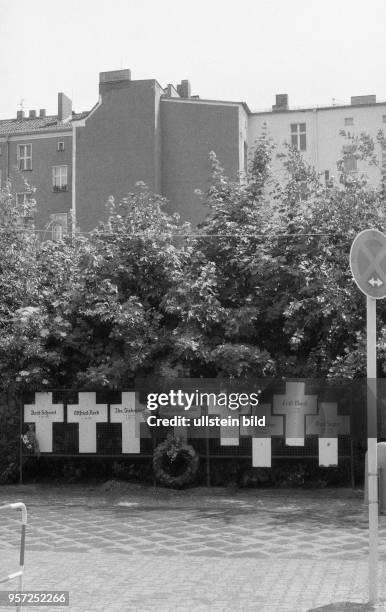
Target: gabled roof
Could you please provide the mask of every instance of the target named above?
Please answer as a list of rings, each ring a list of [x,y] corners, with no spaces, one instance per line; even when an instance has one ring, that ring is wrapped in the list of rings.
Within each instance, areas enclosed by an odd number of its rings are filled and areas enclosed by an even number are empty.
[[[81,113],[73,113],[71,120],[65,122],[59,121],[56,115],[32,118],[27,117],[22,119],[8,119],[0,120],[0,135],[12,135],[20,133],[35,133],[41,131],[62,131],[67,130],[71,131],[72,127],[72,120],[77,120],[82,119],[88,115],[90,111],[86,111]]]

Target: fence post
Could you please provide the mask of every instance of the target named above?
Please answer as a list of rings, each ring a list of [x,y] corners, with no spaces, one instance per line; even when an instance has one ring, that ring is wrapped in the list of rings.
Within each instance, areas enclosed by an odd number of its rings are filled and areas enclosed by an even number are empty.
[[[27,510],[25,504],[21,502],[16,502],[1,506],[0,507],[0,511],[10,509],[20,509],[22,514],[21,532],[20,549],[19,564],[20,568],[19,570],[8,575],[4,578],[0,580],[0,584],[18,578],[18,590],[21,591],[23,590],[23,577],[24,573],[25,551],[26,528],[27,524]],[[17,612],[22,610],[22,606],[21,604],[16,608]]]

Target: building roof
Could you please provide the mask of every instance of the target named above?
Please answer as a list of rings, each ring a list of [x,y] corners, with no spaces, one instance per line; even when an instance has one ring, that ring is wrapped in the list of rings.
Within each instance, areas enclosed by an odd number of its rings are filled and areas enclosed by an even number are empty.
[[[286,114],[300,112],[315,112],[332,110],[343,109],[350,109],[354,110],[372,107],[372,108],[377,107],[386,106],[386,101],[379,101],[377,102],[368,103],[352,104],[321,105],[320,106],[304,107],[295,107],[284,109],[280,109],[272,110],[272,108],[268,108],[264,110],[251,111],[251,115],[269,115]]]
[[[247,114],[252,114],[246,102],[242,101],[229,101],[214,99],[207,99],[191,96],[187,98],[181,97],[174,97],[166,95],[162,95],[161,98],[162,101],[168,101],[175,102],[205,104],[205,103],[216,104],[220,106],[222,105],[238,105],[243,107]]]
[[[88,115],[90,111],[86,111],[81,113],[73,113],[71,121],[60,121],[56,115],[32,118],[26,117],[22,119],[8,119],[0,120],[0,135],[12,135],[26,133],[45,131],[56,131],[71,130],[71,126],[72,120],[77,120],[82,119]]]

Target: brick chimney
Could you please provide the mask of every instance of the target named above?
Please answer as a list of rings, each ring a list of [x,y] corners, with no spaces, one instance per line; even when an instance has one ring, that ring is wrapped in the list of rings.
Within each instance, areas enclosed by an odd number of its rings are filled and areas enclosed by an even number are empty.
[[[58,121],[64,121],[72,117],[72,102],[64,93],[60,92],[58,94]]]
[[[191,88],[189,80],[181,80],[181,83],[177,85],[177,91],[179,94],[181,98],[190,98],[191,96]]]
[[[166,96],[169,97],[179,97],[179,95],[176,88],[171,84],[168,84],[166,88],[164,90]]]
[[[36,110],[30,110],[29,113],[29,118],[31,119],[35,119],[36,117]]]
[[[351,105],[361,105],[376,104],[376,95],[363,95],[359,96],[351,96]]]
[[[117,88],[124,87],[131,81],[131,69],[124,69],[122,70],[111,71],[103,72],[99,73],[99,93],[101,94],[106,91]]]
[[[25,116],[24,110],[18,110],[17,113],[17,120],[23,120]]]
[[[46,109],[43,108],[39,110],[39,115],[41,118],[45,118],[46,116]]]
[[[272,106],[272,110],[273,112],[280,111],[285,111],[289,109],[288,98],[288,94],[276,94],[276,104]]]

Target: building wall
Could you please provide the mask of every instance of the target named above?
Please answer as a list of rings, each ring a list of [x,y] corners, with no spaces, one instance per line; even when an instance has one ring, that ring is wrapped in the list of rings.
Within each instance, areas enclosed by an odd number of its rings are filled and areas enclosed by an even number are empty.
[[[288,111],[288,96],[278,95],[274,112],[250,113],[245,105],[237,102],[211,101],[190,97],[189,81],[182,81],[179,90],[181,97],[170,84],[164,91],[155,79],[131,81],[131,70],[119,70],[100,74],[100,101],[89,114],[71,115],[71,101],[61,92],[58,97],[58,116],[50,118],[46,126],[41,117],[37,128],[33,119],[24,122],[23,117],[2,121],[0,167],[2,183],[10,176],[15,192],[24,192],[23,176],[36,191],[35,195],[38,205],[36,224],[37,229],[46,228],[51,221],[51,215],[68,213],[75,206],[78,227],[83,231],[90,231],[106,216],[106,200],[111,194],[118,201],[134,188],[136,182],[144,181],[150,190],[161,194],[169,200],[169,212],[178,212],[183,220],[188,220],[194,225],[202,221],[208,212],[195,192],[198,188],[206,192],[210,179],[209,151],[214,151],[228,176],[233,179],[243,175],[247,157],[251,158],[255,144],[264,127],[276,143],[278,154],[284,150],[283,142],[291,142],[291,123],[306,124],[307,147],[303,153],[305,160],[323,174],[328,171],[330,176],[337,175],[336,161],[342,156],[342,147],[348,141],[339,133],[344,130],[354,136],[367,131],[374,139],[380,129],[386,128],[386,103],[375,103],[375,95],[352,100],[352,105]],[[32,148],[33,165],[31,171],[15,172],[18,144],[30,144]],[[52,184],[52,168],[56,165],[68,165],[68,191],[55,193]],[[381,170],[358,161],[358,172],[366,172],[371,183],[378,184]],[[284,178],[283,162],[275,156],[271,165],[277,179]],[[72,148],[72,123],[67,121],[69,116],[74,118],[76,140]],[[377,143],[375,152],[380,163],[382,159],[381,147]],[[65,151],[57,151],[58,141],[65,142]],[[24,137],[18,130],[27,130],[30,124],[32,132]],[[75,159],[74,181],[72,186],[72,164]],[[347,125],[344,119],[350,119],[353,125]]]
[[[101,104],[86,120],[85,126],[76,128],[76,201],[77,223],[84,232],[93,229],[105,215],[105,204],[109,196],[113,195],[117,201],[131,191],[137,181],[144,181],[152,191],[161,191],[159,154],[160,146],[158,107],[162,90],[155,80],[134,81],[124,80],[104,83],[100,84]]]
[[[26,188],[24,182],[25,180],[31,187],[36,189],[34,196],[37,202],[37,209],[35,219],[36,229],[43,229],[47,227],[50,221],[50,215],[57,213],[69,213],[71,209],[71,183],[72,139],[71,132],[62,133],[57,133],[21,136],[10,136],[8,147],[5,141],[0,143],[2,148],[1,163],[3,183],[7,178],[11,179],[13,190],[17,193],[25,192]],[[59,165],[67,165],[67,192],[54,192],[52,180],[52,168]],[[22,144],[32,144],[32,169],[22,172],[17,170],[18,158],[18,147]],[[64,142],[65,151],[57,151],[57,142]]]
[[[383,122],[383,114],[386,118],[386,104],[378,104],[371,106],[353,106],[344,108],[322,109],[318,112],[318,122],[319,136],[318,140],[319,160],[319,165],[322,170],[329,169],[331,174],[337,175],[336,160],[340,158],[342,154],[342,147],[347,141],[341,136],[339,136],[339,131],[343,130],[352,135],[359,136],[361,132],[366,132],[375,140],[378,132],[386,127],[386,123]],[[358,171],[365,172],[370,182],[376,185],[380,179],[380,167],[370,166],[363,162],[358,162]],[[381,161],[381,147],[377,142],[375,151],[378,161]],[[354,124],[350,126],[345,126],[345,118],[353,118]]]
[[[196,189],[206,190],[209,184],[210,175],[209,152],[213,150],[216,154],[227,175],[235,179],[240,169],[240,127],[239,104],[214,103],[185,99],[162,98],[161,103],[162,146],[162,193],[169,201],[170,212],[178,212],[182,219],[196,224],[202,221],[208,211],[203,206],[199,198],[195,193]]]
[[[313,166],[317,167],[317,128],[315,114],[311,111],[271,112],[254,114],[249,117],[248,126],[248,142],[250,154],[252,154],[256,141],[261,135],[266,127],[267,136],[273,139],[276,146],[272,163],[272,169],[278,180],[284,179],[285,173],[281,160],[276,157],[276,154],[285,152],[284,142],[291,143],[291,124],[306,123],[307,150],[303,152],[304,159]]]
[[[252,153],[255,140],[261,135],[264,125],[266,125],[268,136],[272,137],[277,146],[276,153],[284,152],[283,142],[291,142],[291,123],[306,123],[307,143],[307,149],[303,153],[304,159],[322,173],[328,170],[331,176],[337,176],[337,162],[342,156],[342,147],[349,142],[339,133],[343,130],[353,136],[359,136],[361,132],[366,132],[375,139],[379,130],[386,126],[383,116],[386,120],[386,104],[376,104],[359,106],[335,107],[294,111],[273,112],[250,114],[248,122],[248,138],[249,148]],[[358,171],[366,173],[370,182],[376,184],[380,178],[380,172],[379,168],[358,161]],[[284,178],[284,172],[281,161],[275,157],[272,164],[272,168],[278,178]],[[378,161],[381,160],[381,146],[377,143],[375,151]],[[345,119],[353,118],[353,125],[345,125]]]
[[[239,109],[239,165],[240,171],[245,174],[248,170],[248,116],[244,108],[240,104]]]

